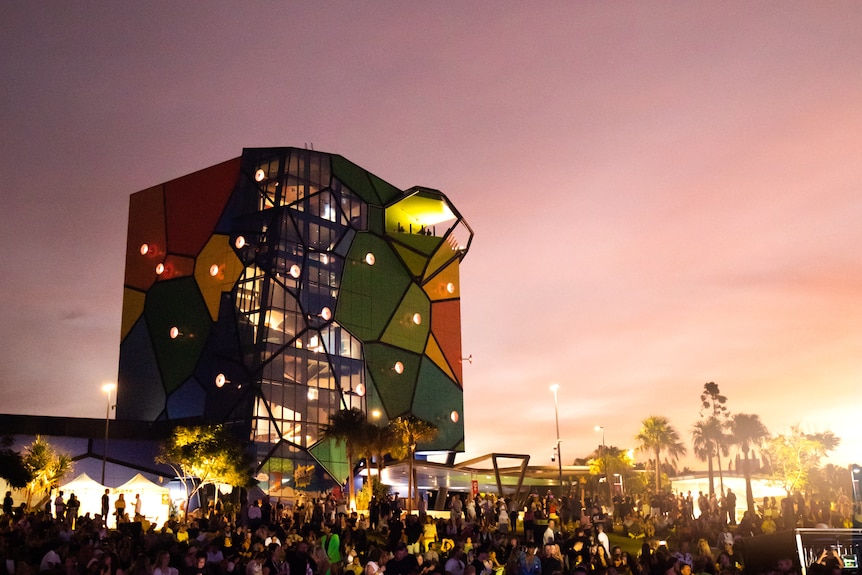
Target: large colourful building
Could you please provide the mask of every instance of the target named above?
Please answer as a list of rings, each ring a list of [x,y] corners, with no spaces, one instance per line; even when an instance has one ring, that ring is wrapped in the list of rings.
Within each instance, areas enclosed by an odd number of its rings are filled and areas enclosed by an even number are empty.
[[[176,420],[226,424],[250,440],[257,454],[257,477],[269,494],[276,494],[304,471],[313,486],[348,477],[343,448],[323,438],[322,429],[335,411],[356,406],[381,426],[398,415],[412,414],[439,427],[438,436],[420,450],[462,452],[464,443],[459,268],[472,240],[472,230],[442,192],[417,186],[403,191],[338,155],[296,148],[252,148],[236,158],[133,194],[130,203],[116,419],[146,421]]]

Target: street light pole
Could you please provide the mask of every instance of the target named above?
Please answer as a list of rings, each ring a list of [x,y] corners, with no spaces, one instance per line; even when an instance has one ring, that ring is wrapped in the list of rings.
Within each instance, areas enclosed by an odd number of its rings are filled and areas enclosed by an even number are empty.
[[[559,384],[553,383],[550,388],[554,396],[555,419],[556,427],[556,452],[558,463],[560,491],[560,496],[562,497],[564,493],[562,467],[561,443],[559,426],[558,405],[558,394]]]
[[[606,483],[608,487],[608,494],[609,498],[607,502],[608,507],[610,508],[612,497],[612,491],[610,475],[608,468],[607,450],[605,440],[605,427],[597,425],[594,429],[597,431],[601,430],[602,436],[602,455],[604,472]]]
[[[102,386],[102,391],[107,393],[105,426],[105,432],[102,463],[101,474],[101,484],[105,486],[105,473],[106,463],[109,432],[110,411],[111,405],[111,393],[116,387],[114,383],[109,383]]]

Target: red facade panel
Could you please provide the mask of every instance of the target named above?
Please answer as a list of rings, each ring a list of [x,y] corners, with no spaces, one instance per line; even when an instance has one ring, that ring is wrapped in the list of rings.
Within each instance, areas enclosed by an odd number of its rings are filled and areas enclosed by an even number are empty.
[[[237,158],[165,183],[165,201],[167,209],[167,227],[168,251],[173,254],[196,257],[212,235],[225,206],[239,178],[241,159]]]
[[[462,350],[461,343],[460,300],[449,301],[432,303],[431,329],[436,338],[441,350],[456,376],[459,385],[463,385],[463,377],[461,357]]]
[[[157,278],[156,266],[164,260],[166,252],[165,215],[164,188],[160,185],[131,195],[130,201],[125,274],[125,285],[143,291],[149,290]]]

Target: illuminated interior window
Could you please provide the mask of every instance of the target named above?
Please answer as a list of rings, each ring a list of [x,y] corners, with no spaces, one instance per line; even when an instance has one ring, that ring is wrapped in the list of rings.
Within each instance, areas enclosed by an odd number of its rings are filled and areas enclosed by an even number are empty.
[[[323,219],[328,220],[333,222],[336,221],[336,212],[327,202],[324,206],[322,217]]]
[[[386,228],[403,233],[409,233],[427,235],[435,235],[435,226],[440,225],[444,228],[448,227],[456,218],[446,201],[437,193],[427,190],[419,190],[386,209]]]

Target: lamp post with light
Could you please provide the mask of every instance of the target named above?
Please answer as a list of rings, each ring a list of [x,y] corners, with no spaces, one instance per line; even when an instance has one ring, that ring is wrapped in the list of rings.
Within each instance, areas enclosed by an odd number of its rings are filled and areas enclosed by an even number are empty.
[[[561,498],[564,490],[563,485],[562,464],[560,431],[559,428],[558,403],[558,394],[559,384],[554,383],[550,386],[550,390],[553,392],[554,398],[555,421],[556,427],[556,454],[558,462],[559,476],[560,494]]]
[[[107,451],[109,434],[109,427],[111,403],[111,392],[115,389],[116,385],[113,383],[107,383],[102,386],[102,391],[107,393],[105,426],[105,433],[102,462],[101,475],[101,484],[105,486],[105,475]]]
[[[598,425],[593,429],[596,431],[601,431],[602,435],[602,442],[601,447],[603,464],[605,480],[608,488],[608,499],[607,504],[610,508],[611,501],[613,497],[612,495],[611,476],[608,469],[608,465],[607,450],[605,440],[605,427]]]

